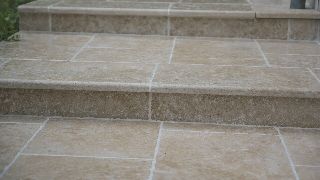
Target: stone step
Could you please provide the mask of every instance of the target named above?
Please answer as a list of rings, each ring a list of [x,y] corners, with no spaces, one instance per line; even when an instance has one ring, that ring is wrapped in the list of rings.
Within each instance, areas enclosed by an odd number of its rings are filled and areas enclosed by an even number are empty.
[[[267,0],[136,0],[132,1],[126,0],[115,1],[111,0],[94,0],[90,1],[82,0],[38,0],[19,7],[20,19],[20,28],[23,30],[61,32],[83,32],[104,33],[127,34],[154,35],[185,36],[228,37],[262,39],[303,40],[314,40],[318,39],[319,33],[319,24],[320,12],[311,9],[301,10],[289,10],[290,0],[281,0],[277,1]]]
[[[209,122],[216,123],[233,124],[311,127],[320,127],[320,46],[316,42],[308,41],[261,40],[245,39],[153,36],[95,34],[20,32],[21,40],[16,42],[0,42],[0,114],[91,117],[176,121]]]

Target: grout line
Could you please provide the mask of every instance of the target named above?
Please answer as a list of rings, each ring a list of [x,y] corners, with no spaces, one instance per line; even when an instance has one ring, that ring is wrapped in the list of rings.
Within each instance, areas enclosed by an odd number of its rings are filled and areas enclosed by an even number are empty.
[[[258,41],[256,40],[254,40],[257,45],[260,52],[265,62],[268,67],[272,67],[271,66],[269,62],[262,49]]]
[[[1,69],[8,63],[13,59],[6,59],[6,61],[5,59],[3,63],[0,63],[0,69]]]
[[[171,53],[170,55],[168,64],[171,64],[172,62],[174,51],[176,45],[176,41],[177,37],[175,37],[172,44]]]
[[[159,152],[161,138],[163,123],[162,121],[159,128],[159,131],[158,136],[155,149],[154,154],[153,161],[152,159],[152,164],[150,169],[150,173],[148,179],[148,180],[152,180],[154,175],[154,173],[156,166],[156,159]]]
[[[80,52],[90,44],[96,36],[96,34],[93,34],[95,35],[91,35],[93,36],[81,47],[79,49],[76,53],[70,60],[70,61],[74,61],[74,60],[80,53]]]
[[[316,74],[309,68],[307,68],[311,75],[320,83],[320,80]]]
[[[152,93],[151,91],[152,87],[152,83],[153,81],[158,68],[159,64],[155,64],[155,66],[152,73],[149,84],[149,90],[148,105],[148,119],[151,120],[152,118],[152,109],[151,111],[152,105]]]
[[[9,165],[5,166],[5,167],[1,174],[0,175],[0,179],[4,176],[6,172],[7,172],[20,156],[26,148],[30,143],[37,135],[43,128],[49,120],[49,118],[47,118],[38,129],[31,137],[24,145],[16,155]]]
[[[296,171],[295,166],[292,159],[291,158],[290,154],[286,145],[283,137],[278,127],[275,127],[276,131],[277,131],[281,142],[283,146],[288,159],[290,164],[291,168],[296,180],[299,180],[299,177]]]
[[[53,14],[49,13],[48,22],[49,20],[48,24],[49,22],[49,32],[52,32],[52,15]]]
[[[135,160],[148,161],[152,161],[152,159],[148,158],[138,158],[122,157],[113,157],[97,156],[90,156],[74,155],[64,155],[58,154],[60,155],[56,154],[43,154],[27,153],[21,153],[21,155],[30,156],[41,156],[58,157],[65,157],[82,158],[86,158],[103,159],[110,159],[127,160]]]

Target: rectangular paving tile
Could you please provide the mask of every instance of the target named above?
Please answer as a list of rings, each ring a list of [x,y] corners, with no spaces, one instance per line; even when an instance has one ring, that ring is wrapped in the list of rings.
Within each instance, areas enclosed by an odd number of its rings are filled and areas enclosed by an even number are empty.
[[[7,165],[9,165],[16,155],[25,144],[32,136],[37,130],[40,126],[42,124],[25,124],[5,123],[0,123],[0,173],[2,172]]]
[[[294,177],[284,150],[278,136],[272,135],[242,134],[207,133],[184,131],[184,128],[181,128],[182,131],[163,130],[162,133],[160,147],[157,157],[157,161],[155,173],[155,179],[293,179]]]
[[[312,42],[304,42],[300,41],[290,42],[286,41],[266,40],[259,40],[259,43],[269,62],[272,66],[293,67],[304,67],[315,68],[319,67],[320,60],[320,56],[319,52],[320,48],[316,43]]]
[[[38,116],[28,116],[12,115],[0,115],[0,122],[18,123],[20,122],[23,123],[42,123],[47,119],[46,117]]]
[[[185,38],[178,38],[175,44],[173,56],[172,63],[195,64],[203,64],[226,65],[250,65],[255,66],[266,65],[256,43],[251,40],[231,40],[227,39],[221,40],[207,40],[195,38],[191,39]]]
[[[149,172],[151,162],[147,161],[120,160],[118,159],[104,159],[86,158],[64,157],[33,156],[22,155],[5,175],[3,179],[7,180],[8,179],[133,179],[138,180],[143,179],[147,179]]]
[[[292,159],[295,164],[296,165],[319,166],[320,168],[320,129],[299,129],[281,128],[281,134],[283,135],[285,142],[287,146]]]
[[[83,50],[75,59],[75,61],[93,61],[116,62],[126,62],[149,63],[168,63],[170,56],[172,47],[173,39],[171,38],[152,36],[148,37],[130,36],[118,36],[98,35],[89,45],[89,47]]]
[[[289,96],[299,96],[306,97],[310,95],[314,97],[319,95],[320,85],[315,78],[311,75],[309,71],[305,69],[295,68],[273,68],[255,67],[233,66],[225,66],[191,65],[171,64],[173,65],[160,65],[153,81],[153,92],[168,92],[207,93],[211,93],[227,95],[240,95]]]
[[[300,179],[303,180],[319,180],[320,178],[320,166],[318,167],[309,167],[299,166],[301,167],[296,167],[296,170],[298,174]]]
[[[149,83],[154,66],[151,64],[140,64],[124,63],[126,64],[117,63],[109,64],[111,63],[87,62],[74,62],[40,61],[20,61],[11,61],[3,67],[0,73],[0,82],[2,79],[2,86],[10,85],[9,80],[15,81],[12,85],[28,86],[32,87],[32,84],[39,88],[52,88],[56,89],[65,86],[72,89],[91,88],[98,90],[101,89],[108,90],[120,90],[122,91],[131,89],[128,84],[132,85],[131,91],[139,91],[148,90]],[[92,87],[88,86],[92,84]]]
[[[59,35],[49,34],[21,33],[20,37],[21,37],[20,41],[0,43],[0,58],[28,59],[53,60],[68,60],[72,58],[76,53],[79,49],[82,46],[89,40],[91,36],[79,35]]]
[[[152,159],[158,135],[159,123],[138,121],[126,121],[108,120],[86,119],[67,118],[61,119],[50,119],[46,126],[29,145],[24,152],[27,153],[43,154],[62,155],[89,156],[118,157],[116,158],[143,158]]]
[[[206,4],[200,3],[176,3],[171,6],[171,9],[176,10],[193,10],[216,11],[249,11],[251,10],[251,6],[248,4],[244,4],[222,3],[217,4],[213,3],[204,3]]]

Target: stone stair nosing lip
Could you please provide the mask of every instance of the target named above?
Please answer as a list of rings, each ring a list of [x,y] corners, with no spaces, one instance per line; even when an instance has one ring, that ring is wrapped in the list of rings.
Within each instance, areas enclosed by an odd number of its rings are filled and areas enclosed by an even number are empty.
[[[99,82],[93,81],[89,82],[83,81],[70,81],[48,80],[32,80],[10,79],[0,79],[0,88],[17,89],[40,89],[63,90],[97,91],[102,91],[144,93],[186,94],[204,94],[208,95],[229,96],[250,96],[273,97],[307,98],[320,98],[320,90],[297,89],[281,88],[266,88],[246,87],[242,87],[214,85],[186,85],[164,84],[159,84],[154,82],[146,83],[136,83],[114,82]]]
[[[151,16],[174,17],[201,17],[205,18],[228,19],[252,19],[259,18],[263,19],[266,18],[279,19],[283,18],[302,19],[320,19],[320,12],[315,10],[292,10],[288,9],[272,10],[256,10],[254,9],[246,11],[232,10],[234,11],[222,10],[199,10],[177,9],[168,8],[158,9],[129,8],[120,8],[92,7],[62,6],[57,6],[53,5],[49,6],[36,6],[25,4],[18,7],[19,13],[38,13],[61,14],[67,14],[90,15],[104,15],[127,16]]]

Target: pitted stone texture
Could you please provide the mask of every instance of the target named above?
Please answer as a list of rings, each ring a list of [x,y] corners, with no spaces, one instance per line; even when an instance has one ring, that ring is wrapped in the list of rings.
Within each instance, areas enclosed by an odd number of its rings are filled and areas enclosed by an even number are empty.
[[[12,179],[129,179],[136,180],[145,179],[148,177],[150,162],[148,161],[134,161],[130,160],[108,159],[85,158],[65,157],[36,156],[30,156],[22,155],[9,171],[8,171],[4,177],[5,180]]]
[[[52,14],[52,31],[63,32],[88,32],[107,33],[130,34],[138,34],[151,35],[155,34],[160,35],[167,35],[167,17],[159,17],[129,16],[110,16],[88,15],[76,15],[56,14]]]
[[[299,175],[299,178],[302,180],[318,180],[320,177],[320,167],[311,167],[299,166],[301,167],[296,167],[296,170]]]
[[[7,114],[21,114],[40,115],[63,116],[92,117],[105,117],[112,118],[135,119],[148,119],[148,93],[109,92],[87,91],[48,90],[20,89],[0,89],[0,112]]]
[[[191,132],[180,127],[179,131],[162,130],[161,143],[157,159],[157,163],[155,173],[155,179],[217,179],[279,179],[293,179],[294,177],[284,150],[278,136],[272,135],[260,135],[249,133],[245,134],[241,134],[223,133]]]
[[[231,124],[263,125],[276,126],[316,127],[320,127],[319,116],[320,118],[320,102],[318,99],[300,98],[263,97],[229,96],[203,95],[182,94],[152,94],[152,119],[167,121],[179,121],[202,122],[222,123]]]
[[[50,31],[50,24],[49,17],[50,15],[46,13],[19,13],[19,30],[30,31]]]
[[[42,124],[25,124],[5,123],[0,123],[0,172],[2,172],[7,165],[9,165],[16,155],[25,144],[32,136],[37,130],[40,126]]]
[[[295,19],[291,19],[289,20],[290,26],[290,35],[289,33],[290,39],[299,40],[316,40],[317,38],[318,27],[320,23],[320,20],[311,20],[301,19],[303,20]]]
[[[284,19],[259,19],[255,20],[223,19],[197,18],[178,18],[172,17],[170,21],[170,26],[171,28],[170,35],[179,36],[198,36],[221,37],[233,37],[246,38],[269,39],[287,39],[288,21]],[[189,25],[192,24],[192,26]]]

